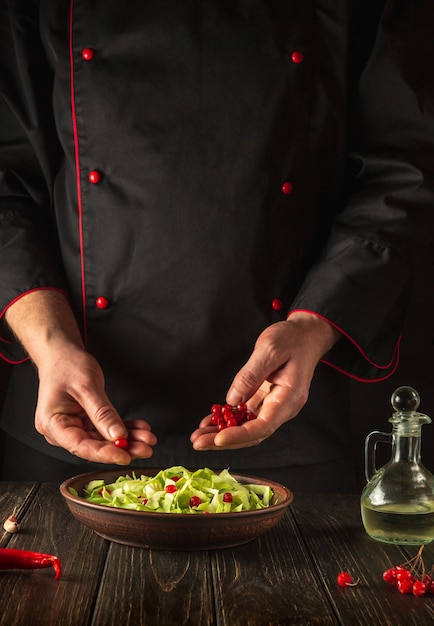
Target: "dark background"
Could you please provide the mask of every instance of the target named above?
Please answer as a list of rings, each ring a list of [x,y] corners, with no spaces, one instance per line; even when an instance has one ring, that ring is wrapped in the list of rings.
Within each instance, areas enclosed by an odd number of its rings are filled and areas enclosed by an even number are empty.
[[[410,304],[403,335],[400,365],[392,377],[381,383],[367,383],[351,382],[351,420],[353,431],[353,454],[359,489],[365,484],[364,471],[364,439],[371,430],[390,432],[391,426],[388,421],[393,411],[390,402],[391,395],[396,388],[402,385],[410,385],[417,389],[421,397],[420,411],[425,413],[434,419],[434,243],[423,257],[417,273],[414,293]],[[422,459],[425,466],[434,473],[434,424],[422,427]],[[9,368],[0,358],[0,407],[7,385]],[[380,445],[377,452],[377,468],[390,459],[390,446]]]
[[[393,411],[390,402],[390,396],[398,386],[409,385],[415,388],[421,396],[420,411],[430,416],[433,423],[422,427],[422,462],[434,474],[434,244],[426,252],[419,266],[416,278],[415,288],[408,312],[403,335],[400,364],[394,375],[385,382],[373,384],[351,383],[351,418],[353,429],[354,460],[360,484],[364,485],[364,438],[372,429],[390,432],[391,426],[387,421]],[[390,459],[390,449],[387,445],[378,447],[378,453]],[[377,467],[382,466],[377,462]]]

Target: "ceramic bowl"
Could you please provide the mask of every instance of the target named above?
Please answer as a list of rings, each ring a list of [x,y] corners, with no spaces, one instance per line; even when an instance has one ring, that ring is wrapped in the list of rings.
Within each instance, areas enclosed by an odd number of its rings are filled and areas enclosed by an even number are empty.
[[[263,509],[230,513],[192,514],[178,514],[137,511],[110,507],[89,502],[81,496],[84,487],[90,480],[103,479],[109,484],[128,472],[116,470],[105,470],[101,472],[93,472],[72,477],[61,484],[60,491],[70,511],[79,522],[88,527],[102,537],[114,542],[138,547],[168,550],[201,550],[231,547],[247,543],[276,525],[282,517],[293,498],[292,492],[281,484],[261,478],[254,477],[233,473],[232,476],[241,483],[256,483],[269,485],[274,493],[271,505]],[[154,475],[158,473],[159,469],[134,469],[135,474]],[[70,493],[71,486],[78,493],[78,497]]]

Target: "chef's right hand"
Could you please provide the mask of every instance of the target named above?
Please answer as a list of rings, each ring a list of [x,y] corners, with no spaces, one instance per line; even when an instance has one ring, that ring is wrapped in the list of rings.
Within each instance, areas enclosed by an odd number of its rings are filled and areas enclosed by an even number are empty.
[[[127,465],[135,458],[147,458],[151,456],[156,439],[147,422],[143,420],[123,421],[105,393],[103,372],[95,359],[83,349],[71,348],[68,353],[59,354],[56,359],[44,360],[37,365],[40,382],[35,421],[36,429],[50,444],[64,448],[74,455],[93,462]],[[114,441],[120,437],[128,438],[128,448],[124,449],[115,446]]]
[[[66,295],[55,289],[37,289],[25,293],[6,308],[5,320],[36,366],[39,377],[39,392],[35,420],[35,428],[50,444],[64,448],[73,454],[92,462],[126,465],[134,458],[149,458],[156,440],[147,422],[139,419],[124,423],[105,393],[103,372],[97,361],[86,351],[78,325]],[[127,449],[116,447],[113,442],[120,437],[127,437],[129,444]]]

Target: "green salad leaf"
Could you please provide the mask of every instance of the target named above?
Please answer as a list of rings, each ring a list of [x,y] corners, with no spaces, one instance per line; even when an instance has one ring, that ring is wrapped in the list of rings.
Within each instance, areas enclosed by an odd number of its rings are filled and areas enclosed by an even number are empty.
[[[174,513],[222,513],[244,511],[266,508],[270,505],[274,493],[268,485],[239,483],[226,468],[218,474],[207,468],[197,470],[192,472],[181,466],[174,466],[160,471],[154,476],[142,475],[138,478],[135,474],[118,477],[115,482],[107,485],[103,479],[92,480],[84,488],[84,499],[94,503],[113,507],[143,511]]]

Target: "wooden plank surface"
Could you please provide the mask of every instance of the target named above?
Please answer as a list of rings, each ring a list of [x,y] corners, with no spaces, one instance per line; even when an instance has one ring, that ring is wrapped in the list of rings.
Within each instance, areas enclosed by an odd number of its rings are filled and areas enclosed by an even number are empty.
[[[92,626],[138,626],[142,625],[163,626],[210,626],[216,624],[212,588],[209,569],[209,557],[207,552],[174,552],[134,548],[112,543],[108,555],[99,596],[96,603]]]
[[[403,595],[393,586],[384,582],[382,578],[383,571],[406,560],[406,553],[398,547],[377,542],[367,536],[362,525],[359,509],[359,498],[355,496],[342,497],[333,495],[321,496],[311,496],[303,495],[294,500],[293,508],[297,518],[301,533],[308,545],[325,589],[343,624],[350,626],[432,626],[434,622],[434,596],[418,597],[411,595]],[[343,570],[349,571],[355,579],[360,578],[359,584],[354,587],[341,588],[336,584],[336,575]],[[417,548],[407,550],[412,555],[417,552]]]
[[[266,533],[253,542],[231,550],[215,551],[212,556],[217,613],[222,626],[282,626],[288,624],[302,624],[306,626],[316,624],[338,624],[338,620],[333,612],[314,571],[311,557],[304,546],[299,532],[289,510],[282,521],[272,532]]]
[[[34,483],[17,483],[9,485],[0,484],[0,514],[5,519],[16,506],[22,529],[17,535],[2,532],[0,542],[4,546],[55,554],[62,559],[63,573],[60,580],[55,580],[53,569],[0,571],[0,626],[142,626],[284,626],[290,624],[356,626],[425,626],[434,624],[434,596],[420,598],[400,594],[397,589],[382,580],[382,572],[390,566],[402,563],[418,549],[405,550],[373,541],[365,533],[361,523],[358,496],[319,496],[298,494],[279,526],[252,542],[235,548],[206,552],[170,552],[139,549],[108,542],[80,524],[73,518],[59,493],[57,485],[38,485]],[[335,581],[339,570],[347,570],[361,582],[355,587],[341,589]],[[434,545],[425,547],[425,562],[428,568],[434,563]]]
[[[83,527],[74,520],[67,509],[56,485],[43,485],[36,491],[36,497],[28,503],[21,520],[20,532],[11,537],[7,547],[40,552],[56,555],[61,559],[63,570],[60,580],[55,580],[53,569],[1,571],[0,621],[2,626],[30,626],[49,625],[81,626],[90,623],[93,607],[93,601],[98,589],[109,543]],[[16,489],[21,489],[21,485],[17,485]]]
[[[18,521],[21,522],[23,516],[31,500],[40,486],[36,483],[29,482],[27,483],[0,483],[0,547],[6,547],[13,535],[4,530],[3,524],[8,517],[13,514],[17,517]]]

